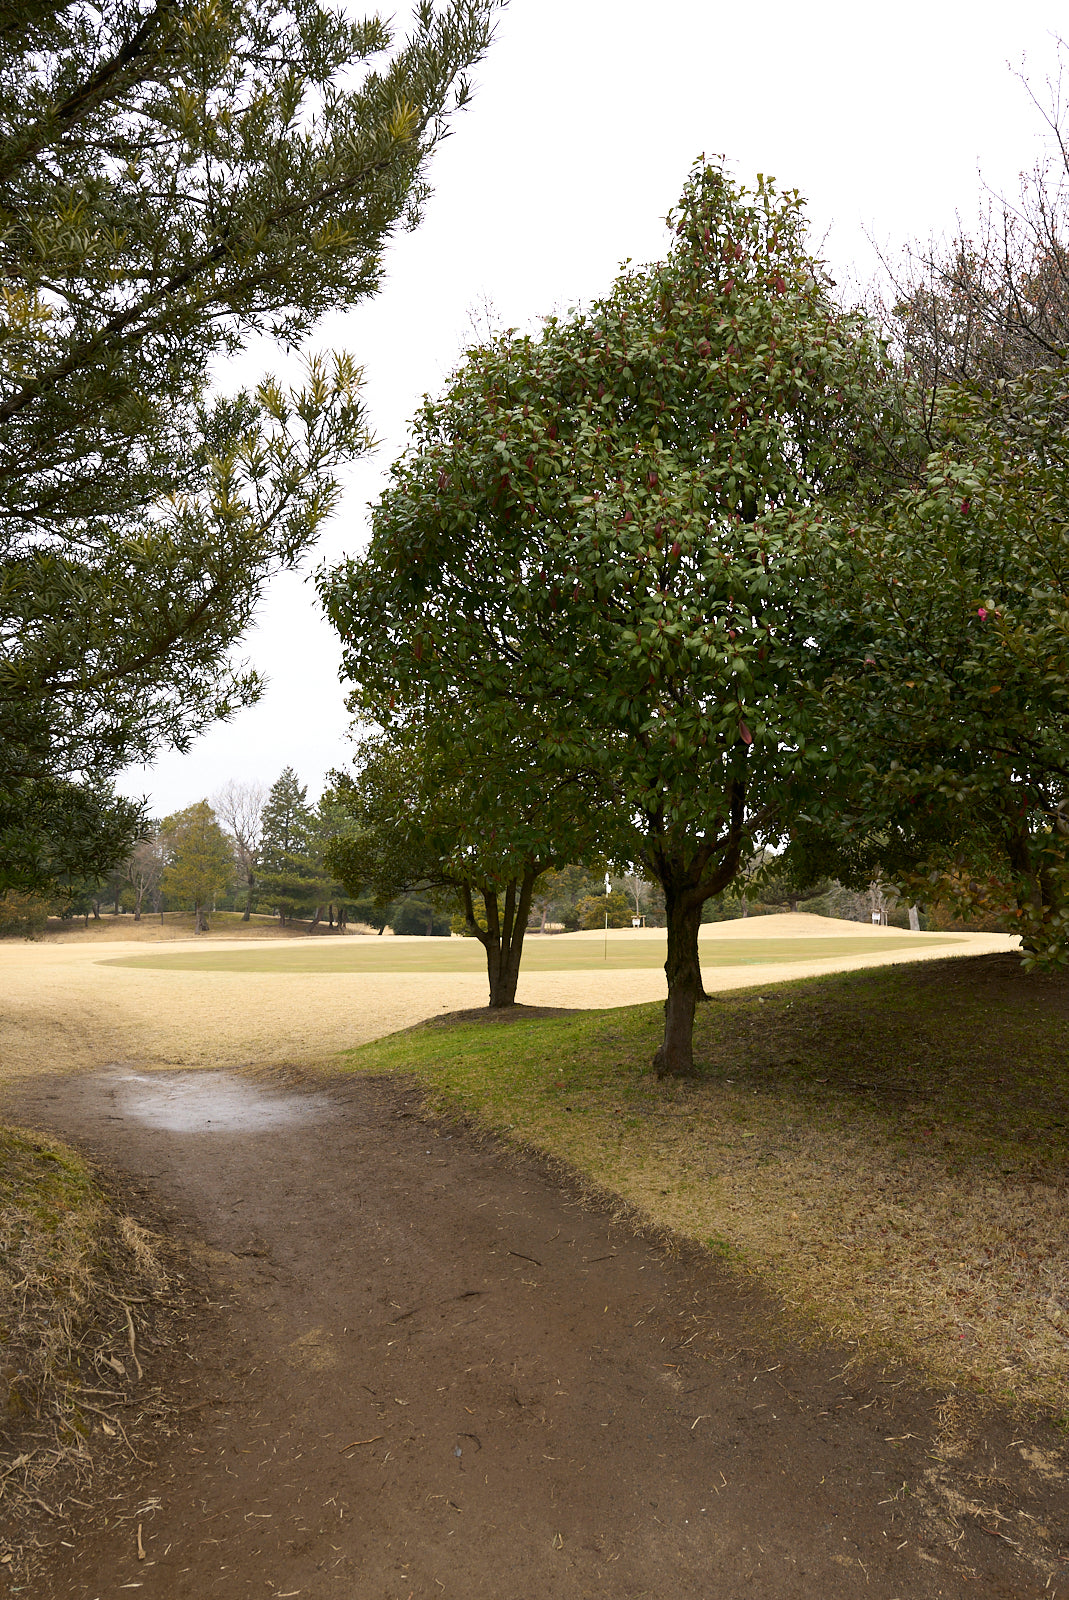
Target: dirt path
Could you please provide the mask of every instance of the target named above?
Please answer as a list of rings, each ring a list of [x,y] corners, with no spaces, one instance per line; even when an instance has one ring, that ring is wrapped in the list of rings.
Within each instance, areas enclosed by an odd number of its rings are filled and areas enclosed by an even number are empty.
[[[938,1399],[900,1382],[863,1380],[830,1355],[805,1355],[769,1343],[770,1307],[707,1263],[667,1259],[529,1162],[452,1126],[422,1120],[417,1090],[384,1080],[351,1080],[317,1092],[269,1089],[234,1075],[205,1071],[40,1078],[10,1088],[4,1114],[59,1132],[150,1191],[179,1234],[206,1243],[221,1308],[206,1324],[186,1379],[191,1435],[168,1444],[128,1482],[125,1506],[56,1551],[40,1600],[116,1600],[129,1592],[171,1600],[266,1594],[310,1600],[577,1600],[586,1597],[812,1600],[970,1597],[1054,1600],[1067,1591],[1016,1554],[1025,1527],[1059,1517],[1060,1485],[1050,1486],[997,1419],[984,1423],[983,1436],[933,1449]]]

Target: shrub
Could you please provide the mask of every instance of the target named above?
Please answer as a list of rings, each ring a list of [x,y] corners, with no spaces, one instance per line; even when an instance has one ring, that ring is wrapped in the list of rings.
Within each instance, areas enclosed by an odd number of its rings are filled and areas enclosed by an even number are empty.
[[[47,927],[50,906],[46,901],[24,892],[9,890],[0,896],[0,938],[34,938]]]

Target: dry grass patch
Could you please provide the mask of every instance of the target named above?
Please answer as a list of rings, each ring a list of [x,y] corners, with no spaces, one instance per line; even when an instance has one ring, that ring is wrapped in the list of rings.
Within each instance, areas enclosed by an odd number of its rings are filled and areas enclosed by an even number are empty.
[[[167,1328],[172,1275],[160,1253],[161,1241],[117,1208],[86,1162],[69,1148],[41,1133],[7,1127],[0,1129],[0,1489],[4,1530],[0,1540],[0,1568],[13,1579],[33,1574],[35,1552],[65,1532],[68,1502],[85,1507],[100,1460],[135,1453],[133,1405],[142,1415],[166,1409],[144,1382],[145,1372],[169,1337]]]
[[[648,1006],[558,1020],[518,1020],[510,1029],[431,1025],[362,1047],[348,1059],[357,1070],[414,1070],[444,1102],[564,1160],[638,1207],[645,1215],[763,1275],[811,1331],[848,1340],[863,1352],[919,1359],[930,1374],[1023,1405],[1069,1412],[1069,980],[1025,974],[1014,957],[991,956],[836,975],[723,996],[702,1009],[697,1032],[700,1077],[684,1084],[657,1084],[647,1067],[660,1028],[660,1009]]]

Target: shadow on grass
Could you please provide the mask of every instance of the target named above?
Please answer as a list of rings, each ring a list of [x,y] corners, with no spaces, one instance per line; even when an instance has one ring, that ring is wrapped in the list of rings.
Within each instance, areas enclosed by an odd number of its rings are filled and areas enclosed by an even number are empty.
[[[458,1109],[489,1128],[562,1160],[603,1189],[619,1194],[645,1218],[761,1275],[808,1328],[874,1354],[919,1358],[927,1372],[1016,1403],[1069,1411],[1069,975],[1025,974],[1014,956],[988,955],[803,979],[723,994],[701,1008],[696,1027],[696,1077],[658,1082],[649,1067],[663,1024],[659,1004],[552,1016],[515,1013],[508,1028],[444,1019],[363,1046],[348,1057],[353,1070],[413,1073],[426,1084],[438,1109]]]
[[[736,1087],[803,1098],[870,1126],[898,1148],[943,1151],[952,1168],[966,1163],[1049,1184],[1065,1184],[1069,1153],[1069,974],[1025,973],[1015,956],[992,955],[837,975],[730,996],[700,1013],[696,1034],[697,1055],[705,1081],[733,1079]]]

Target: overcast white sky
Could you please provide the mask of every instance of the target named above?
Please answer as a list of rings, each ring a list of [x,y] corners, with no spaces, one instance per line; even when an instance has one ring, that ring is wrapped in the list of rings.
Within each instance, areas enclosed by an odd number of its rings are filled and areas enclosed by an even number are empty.
[[[743,181],[762,171],[807,195],[814,234],[839,282],[868,281],[878,269],[869,236],[890,249],[976,217],[983,185],[1010,193],[1043,151],[1043,124],[1014,73],[1023,63],[1038,94],[1057,65],[1053,34],[1065,12],[1050,0],[900,0],[894,8],[831,0],[766,0],[763,5],[688,0],[512,0],[477,79],[474,101],[434,160],[434,194],[423,226],[391,247],[385,293],[352,313],[326,320],[312,346],[350,348],[366,367],[366,397],[380,446],[374,457],[350,469],[345,500],[303,573],[276,579],[247,643],[247,655],[271,680],[261,704],[205,734],[187,756],[164,752],[153,767],[128,769],[119,786],[125,794],[148,795],[157,816],[211,795],[230,778],[271,782],[291,764],[316,798],[326,771],[347,761],[347,718],[337,674],[338,642],[319,612],[306,572],[367,542],[366,506],[376,495],[423,392],[437,392],[471,334],[472,319],[489,300],[502,324],[519,326],[605,290],[621,260],[655,258],[665,247],[663,220],[697,154],[725,154]],[[271,368],[271,350],[260,346],[234,375],[236,386]]]

